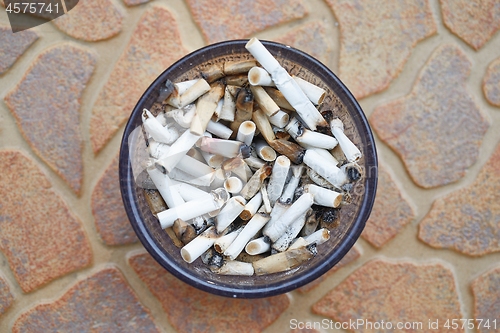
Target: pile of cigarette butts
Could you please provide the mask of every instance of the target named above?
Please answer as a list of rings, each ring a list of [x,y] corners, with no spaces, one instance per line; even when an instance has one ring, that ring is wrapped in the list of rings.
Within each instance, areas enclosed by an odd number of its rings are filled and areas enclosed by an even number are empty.
[[[318,254],[317,246],[330,238],[329,224],[338,216],[338,211],[346,202],[349,190],[363,175],[358,163],[362,153],[344,133],[344,124],[330,111],[319,112],[319,108],[326,94],[323,88],[288,73],[258,39],[252,37],[245,46],[253,58],[214,63],[201,71],[200,78],[173,83],[169,80],[162,86],[157,103],[164,108],[160,111],[142,110],[142,128],[147,137],[146,142],[149,157],[147,173],[166,205],[166,209],[155,214],[163,229],[171,228],[180,245],[180,254],[188,264],[199,258],[215,273],[229,275],[260,275],[286,271],[297,267]],[[344,158],[339,162],[331,152],[338,145]]]

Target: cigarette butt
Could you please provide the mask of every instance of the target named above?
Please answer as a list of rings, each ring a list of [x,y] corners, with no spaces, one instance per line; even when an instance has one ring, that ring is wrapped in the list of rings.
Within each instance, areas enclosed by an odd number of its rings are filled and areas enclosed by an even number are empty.
[[[313,257],[313,254],[305,247],[301,247],[301,248],[289,250],[287,251],[278,253],[256,261],[252,263],[256,275],[260,275],[269,274],[286,271],[294,268],[300,265]]]
[[[243,210],[239,215],[242,220],[246,221],[250,220],[257,211],[262,204],[262,193],[259,191],[248,201]]]
[[[318,105],[322,103],[326,95],[326,91],[322,88],[315,85],[301,78],[296,76],[292,76],[293,78],[297,83],[301,89],[313,104]]]
[[[250,88],[259,106],[264,113],[269,117],[270,117],[276,114],[280,109],[279,107],[274,101],[261,86],[252,86],[251,84]]]
[[[251,145],[255,134],[256,126],[254,122],[249,120],[248,120],[241,123],[238,129],[236,140],[237,140],[244,143],[249,146]]]
[[[198,99],[201,96],[210,90],[211,88],[209,84],[206,80],[202,79],[199,79],[199,80],[187,89],[183,94],[179,96],[179,103],[177,106],[180,108],[184,107]]]
[[[239,255],[251,238],[255,236],[262,228],[269,219],[269,215],[258,212],[250,220],[244,227],[240,234],[236,238],[224,253],[228,257],[233,260]]]
[[[268,165],[264,165],[263,167],[256,171],[252,177],[248,181],[240,192],[240,195],[244,197],[247,200],[251,199],[260,189],[262,185],[264,180],[270,175],[272,171],[272,167]]]
[[[257,140],[254,145],[255,147],[255,151],[259,157],[265,161],[271,162],[275,160],[277,156],[276,151],[264,141],[260,140]]]
[[[235,176],[231,177],[228,177],[224,182],[224,187],[228,192],[232,194],[236,194],[240,192],[242,190],[243,186],[243,182],[237,177],[233,177]]]
[[[342,201],[343,197],[342,193],[337,192],[330,190],[324,188],[313,184],[306,184],[304,187],[304,191],[313,195],[314,201],[315,204],[327,207],[335,208],[339,207]]]
[[[258,86],[275,86],[275,85],[269,73],[264,69],[260,67],[252,67],[248,72],[248,80],[251,85]]]
[[[214,243],[214,248],[217,252],[222,254],[230,245],[236,238],[243,229],[243,227],[241,227],[224,235],[217,239]]]
[[[230,275],[251,276],[254,274],[254,269],[252,264],[250,263],[234,260],[228,260],[219,268],[212,270],[216,273],[222,275]]]
[[[227,75],[231,75],[247,73],[250,69],[256,66],[257,64],[255,60],[245,60],[241,61],[237,60],[239,61],[228,61],[224,63],[224,74]]]
[[[190,242],[180,249],[181,256],[186,262],[191,263],[199,257],[213,245],[214,243],[221,235],[219,235],[215,232],[215,228],[212,226],[199,235]]]
[[[210,90],[205,94],[199,98],[196,103],[196,111],[193,117],[190,127],[190,131],[195,134],[199,135],[203,135],[207,128],[208,124],[212,117],[218,105],[219,100],[223,97],[224,93],[224,88],[223,84],[219,82],[214,82],[211,86]]]
[[[261,237],[250,241],[245,247],[245,251],[250,255],[256,255],[264,253],[270,251],[271,247],[271,243],[267,242],[265,237]]]

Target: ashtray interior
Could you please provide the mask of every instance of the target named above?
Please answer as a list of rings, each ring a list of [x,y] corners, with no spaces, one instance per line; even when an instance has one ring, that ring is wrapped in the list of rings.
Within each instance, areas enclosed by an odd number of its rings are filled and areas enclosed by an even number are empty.
[[[155,192],[138,186],[134,178],[132,158],[140,158],[140,151],[136,154],[144,139],[139,135],[133,135],[134,131],[141,126],[141,113],[144,108],[150,109],[157,100],[161,87],[167,79],[176,82],[198,78],[203,69],[217,62],[248,59],[253,58],[245,48],[246,40],[236,40],[210,45],[185,56],[162,73],[145,92],[134,109],[126,126],[120,152],[120,182],[124,204],[132,225],[140,240],[149,253],[165,268],[175,276],[195,287],[221,296],[251,298],[277,295],[297,288],[319,277],[340,261],[353,245],[360,235],[371,211],[375,196],[377,180],[377,157],[374,140],[367,119],[356,100],[340,80],[325,66],[310,56],[296,49],[273,42],[262,42],[278,61],[291,75],[295,75],[325,89],[327,93],[323,103],[319,106],[320,111],[332,110],[344,123],[344,132],[362,152],[362,158],[357,162],[362,170],[362,179],[356,182],[350,192],[350,203],[343,206],[339,211],[338,223],[330,230],[330,240],[318,246],[318,255],[296,268],[285,272],[256,276],[232,276],[215,274],[199,259],[191,263],[186,263],[181,257],[179,248],[161,227],[145,199],[149,195],[154,199]]]

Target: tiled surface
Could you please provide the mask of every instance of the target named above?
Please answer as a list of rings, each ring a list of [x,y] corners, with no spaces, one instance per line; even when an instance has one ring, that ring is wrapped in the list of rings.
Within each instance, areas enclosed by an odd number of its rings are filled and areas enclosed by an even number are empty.
[[[375,323],[385,322],[422,323],[422,332],[477,332],[473,329],[445,327],[446,319],[489,319],[489,328],[484,325],[478,332],[500,332],[500,130],[500,1],[403,0],[399,1],[336,0],[252,1],[111,0],[101,1],[80,0],[76,7],[58,20],[15,35],[10,32],[5,11],[0,9],[0,219],[0,332],[371,332],[367,326],[335,328],[335,324],[361,319]],[[380,159],[380,183],[376,204],[363,236],[339,266],[314,283],[281,296],[256,300],[233,300],[210,295],[189,287],[161,269],[141,247],[129,225],[121,205],[117,177],[117,152],[126,117],[148,83],[179,57],[208,43],[251,36],[283,42],[304,50],[322,61],[343,79],[358,98],[373,127]],[[378,332],[399,331],[386,328]],[[409,328],[399,332],[418,332]]]

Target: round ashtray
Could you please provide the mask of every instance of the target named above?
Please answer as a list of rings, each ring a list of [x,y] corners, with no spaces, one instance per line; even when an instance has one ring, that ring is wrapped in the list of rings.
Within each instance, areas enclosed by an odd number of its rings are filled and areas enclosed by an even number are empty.
[[[173,275],[192,286],[214,294],[229,297],[253,298],[273,296],[299,288],[324,274],[341,260],[352,247],[360,235],[370,214],[375,197],[377,182],[377,156],[374,139],[367,119],[357,101],[335,74],[319,61],[304,52],[282,44],[262,40],[264,46],[290,75],[298,77],[323,89],[326,93],[317,110],[321,112],[328,111],[342,121],[344,133],[361,152],[361,156],[356,162],[356,180],[343,187],[344,195],[342,205],[336,210],[328,223],[329,239],[318,245],[312,258],[291,269],[268,274],[238,275],[216,274],[200,257],[189,264],[182,255],[179,243],[169,228],[163,229],[157,216],[159,207],[167,208],[157,190],[148,182],[145,163],[148,159],[143,125],[144,109],[150,110],[161,106],[161,96],[165,91],[165,82],[180,82],[202,78],[205,72],[215,64],[254,59],[245,46],[249,40],[232,40],[206,46],[187,55],[166,69],[145,91],[132,112],[124,131],[119,158],[120,187],[125,208],[131,223],[140,241],[156,261]],[[341,164],[347,164],[341,150],[337,157]],[[302,177],[309,177],[305,171]],[[320,209],[314,204],[311,208]],[[293,138],[286,138],[293,142]]]

